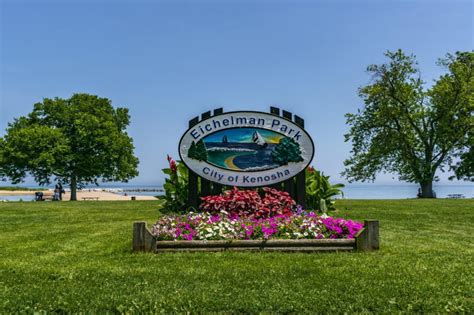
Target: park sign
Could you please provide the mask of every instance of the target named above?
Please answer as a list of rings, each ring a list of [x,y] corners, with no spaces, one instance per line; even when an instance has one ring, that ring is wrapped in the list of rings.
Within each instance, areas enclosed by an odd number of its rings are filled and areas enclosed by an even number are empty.
[[[204,119],[190,127],[181,138],[179,145],[179,152],[181,160],[190,170],[199,176],[215,183],[222,185],[242,187],[251,187],[266,186],[282,182],[291,178],[303,171],[310,163],[314,154],[314,144],[308,133],[299,125],[284,117],[266,113],[253,111],[239,111],[223,113]]]

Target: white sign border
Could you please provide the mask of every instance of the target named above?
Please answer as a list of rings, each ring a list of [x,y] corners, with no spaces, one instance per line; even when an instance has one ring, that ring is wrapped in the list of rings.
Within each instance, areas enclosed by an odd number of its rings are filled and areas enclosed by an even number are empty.
[[[305,129],[289,119],[269,113],[254,111],[232,111],[212,116],[201,121],[187,130],[182,136],[179,143],[179,154],[181,160],[189,170],[206,179],[221,185],[243,187],[259,187],[273,185],[284,181],[297,175],[309,166],[314,156],[315,147],[312,138]],[[270,170],[258,171],[233,171],[216,166],[209,163],[188,158],[187,154],[192,141],[198,141],[213,133],[229,129],[235,129],[238,128],[258,128],[273,131],[291,137],[300,135],[299,142],[302,153],[303,161],[295,163],[293,162]],[[250,118],[258,119],[259,116],[263,116],[264,124],[249,124]],[[232,120],[231,117],[239,114],[240,122],[243,122],[242,118],[246,118],[246,123],[235,125],[236,119]],[[287,126],[286,132],[291,134],[280,131],[283,125]],[[224,124],[226,118],[229,124]],[[221,124],[213,123],[218,120]]]

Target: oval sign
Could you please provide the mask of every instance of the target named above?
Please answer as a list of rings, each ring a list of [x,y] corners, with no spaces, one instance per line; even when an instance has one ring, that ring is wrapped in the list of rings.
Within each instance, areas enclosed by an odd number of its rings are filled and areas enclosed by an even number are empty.
[[[314,145],[312,139],[306,131],[291,121],[282,117],[261,112],[245,111],[223,113],[204,120],[187,130],[182,137],[179,144],[179,151],[180,157],[187,167],[198,175],[213,182],[228,186],[249,187],[266,186],[284,181],[296,175],[302,171],[310,164],[314,154]]]

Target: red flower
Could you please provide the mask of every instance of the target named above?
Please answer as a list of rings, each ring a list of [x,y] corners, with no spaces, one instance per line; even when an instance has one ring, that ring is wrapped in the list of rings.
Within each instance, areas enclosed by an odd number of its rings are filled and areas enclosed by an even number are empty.
[[[177,166],[176,162],[171,156],[167,155],[167,159],[169,163],[170,168],[172,172],[176,172],[177,170]]]
[[[314,172],[315,171],[313,167],[312,166],[308,166],[307,168],[308,172]]]

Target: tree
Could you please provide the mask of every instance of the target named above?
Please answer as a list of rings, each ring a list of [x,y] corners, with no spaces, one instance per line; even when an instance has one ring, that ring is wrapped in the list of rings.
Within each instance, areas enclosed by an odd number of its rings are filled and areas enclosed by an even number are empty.
[[[304,161],[300,154],[302,153],[299,145],[294,139],[287,137],[283,137],[275,147],[272,152],[272,160],[280,165],[285,165],[291,162],[299,162]]]
[[[89,183],[98,184],[98,180],[109,181],[125,181],[138,175],[137,167],[138,161],[133,152],[134,148],[131,137],[127,134],[126,129],[130,121],[127,108],[113,108],[110,100],[87,94],[74,94],[70,99],[45,99],[40,103],[35,104],[32,112],[26,116],[18,118],[8,125],[5,136],[0,139],[0,174],[4,179],[9,178],[14,183],[20,183],[28,173],[41,185],[49,184],[53,178],[71,186],[71,200],[76,200],[76,194],[77,188]]]
[[[458,52],[454,55],[449,54],[443,59],[438,60],[440,65],[446,67],[447,71],[430,88],[425,88],[425,83],[422,79],[414,55],[408,56],[400,50],[385,54],[389,61],[381,65],[370,65],[367,69],[374,79],[372,83],[359,89],[359,95],[364,101],[365,107],[356,113],[346,115],[350,129],[345,139],[352,142],[351,157],[345,161],[346,170],[342,173],[351,181],[358,180],[374,180],[377,172],[386,171],[398,174],[401,180],[418,183],[421,189],[421,197],[433,198],[432,182],[438,179],[436,175],[437,170],[444,171],[446,167],[455,171],[459,178],[472,177],[473,150],[474,106],[474,52]]]
[[[205,144],[203,140],[202,139],[198,141],[196,145],[196,159],[200,161],[207,161],[208,157],[207,149]]]
[[[196,149],[197,151],[196,144],[193,140],[191,144],[191,145],[188,151],[188,157],[192,159],[197,159],[197,156]]]

